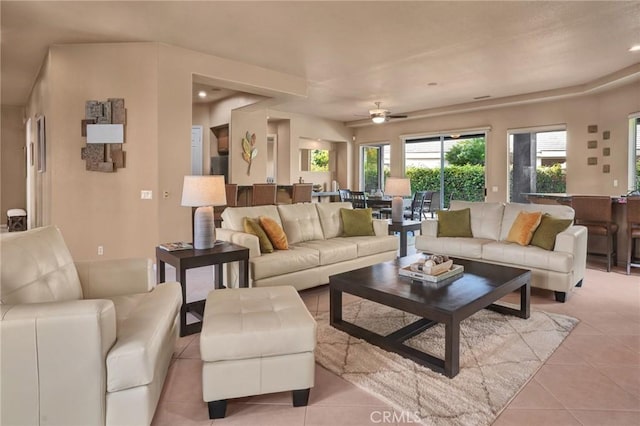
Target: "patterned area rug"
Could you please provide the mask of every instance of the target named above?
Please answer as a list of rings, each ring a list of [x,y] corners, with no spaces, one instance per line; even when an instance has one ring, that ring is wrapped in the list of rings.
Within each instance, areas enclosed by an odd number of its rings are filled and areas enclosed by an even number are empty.
[[[490,425],[518,391],[533,375],[579,322],[576,318],[533,310],[528,320],[483,310],[461,322],[460,372],[455,378],[449,379],[396,354],[388,352],[329,326],[328,313],[318,314],[318,344],[315,360],[327,369],[394,406],[400,413],[414,419],[418,416],[425,425]],[[415,321],[418,317],[369,301],[363,300],[343,306],[343,318],[364,328],[383,334],[387,334]],[[404,343],[441,358],[444,358],[444,326],[437,325]]]

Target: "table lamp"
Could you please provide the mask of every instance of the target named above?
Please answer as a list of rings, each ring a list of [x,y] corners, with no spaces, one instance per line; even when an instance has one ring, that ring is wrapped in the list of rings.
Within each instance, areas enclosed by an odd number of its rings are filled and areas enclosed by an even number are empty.
[[[390,177],[386,179],[385,186],[385,194],[393,197],[392,202],[392,222],[403,222],[403,212],[404,206],[402,197],[411,195],[411,191],[410,180],[407,178],[396,178]]]
[[[215,229],[213,211],[213,206],[217,206],[226,205],[226,196],[224,176],[218,175],[205,175],[201,176],[184,176],[181,206],[197,207],[193,217],[193,244],[195,249],[201,249],[212,248],[215,243]]]

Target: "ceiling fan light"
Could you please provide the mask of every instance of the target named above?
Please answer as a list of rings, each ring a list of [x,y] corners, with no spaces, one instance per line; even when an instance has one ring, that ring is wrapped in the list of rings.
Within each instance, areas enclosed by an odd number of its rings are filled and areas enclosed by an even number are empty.
[[[373,123],[380,124],[385,122],[385,117],[381,115],[376,115],[378,116],[373,116],[372,119]]]

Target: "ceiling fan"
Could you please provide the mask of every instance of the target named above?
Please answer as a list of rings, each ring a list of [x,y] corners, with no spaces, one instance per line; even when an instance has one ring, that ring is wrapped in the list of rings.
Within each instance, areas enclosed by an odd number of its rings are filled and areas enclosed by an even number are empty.
[[[369,110],[369,114],[372,121],[377,124],[383,123],[391,119],[398,118],[407,118],[407,115],[395,114],[391,114],[390,111],[380,108],[381,102],[379,101],[375,103],[376,107],[375,109]]]

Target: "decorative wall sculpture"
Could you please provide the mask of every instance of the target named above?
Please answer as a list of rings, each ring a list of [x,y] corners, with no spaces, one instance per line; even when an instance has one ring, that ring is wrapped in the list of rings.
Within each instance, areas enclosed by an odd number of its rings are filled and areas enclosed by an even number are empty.
[[[252,161],[257,155],[257,148],[255,148],[256,138],[255,133],[251,134],[247,131],[245,136],[242,140],[242,147],[243,151],[242,156],[244,160],[248,163],[247,175],[250,175]]]
[[[81,149],[81,158],[86,161],[86,170],[104,172],[114,172],[119,168],[125,167],[125,153],[122,148],[122,143],[124,143],[124,126],[126,123],[126,110],[124,107],[124,99],[120,98],[110,98],[106,101],[99,101],[91,100],[85,102],[85,119],[81,121],[81,136],[87,138],[87,126],[98,125],[113,125],[116,129],[109,129],[110,126],[104,127],[96,127],[94,132],[88,132],[96,139],[92,141],[88,137],[86,146]],[[107,140],[116,142],[113,143],[99,143],[99,136],[104,130],[109,130]],[[123,136],[114,138],[113,134]]]

